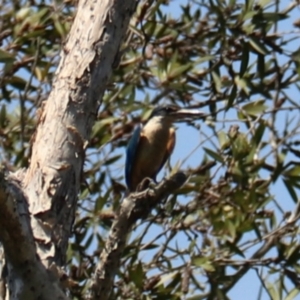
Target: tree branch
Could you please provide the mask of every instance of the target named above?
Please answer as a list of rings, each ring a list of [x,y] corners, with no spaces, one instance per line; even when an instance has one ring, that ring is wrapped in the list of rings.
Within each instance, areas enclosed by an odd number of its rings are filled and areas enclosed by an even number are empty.
[[[0,174],[0,239],[3,244],[7,263],[6,267],[10,275],[14,279],[7,282],[10,292],[10,299],[36,299],[40,298],[47,299],[67,299],[60,288],[57,279],[49,272],[45,269],[36,253],[36,249],[30,225],[30,215],[28,209],[28,204],[23,194],[19,183],[16,177],[10,176],[7,181],[2,171]]]
[[[103,0],[99,1],[85,0],[80,0],[76,17],[65,45],[61,52],[61,59],[51,93],[41,113],[36,133],[32,140],[32,153],[30,165],[23,182],[24,190],[30,203],[29,208],[31,215],[31,225],[39,256],[44,265],[48,268],[54,263],[59,266],[64,265],[66,259],[65,255],[72,226],[75,215],[77,196],[79,192],[85,151],[92,127],[94,123],[100,103],[112,70],[112,66],[118,54],[119,47],[126,32],[128,24],[137,4],[136,0]]]
[[[124,249],[127,236],[133,224],[139,219],[145,219],[154,207],[166,197],[184,184],[187,178],[184,173],[176,173],[170,179],[165,179],[154,188],[149,188],[143,192],[129,194],[123,201],[121,205],[120,210],[110,230],[106,244],[100,256],[99,261],[94,277],[91,290],[92,295],[91,299],[99,299],[103,300],[108,299],[112,289],[114,277],[119,267],[121,257]]]

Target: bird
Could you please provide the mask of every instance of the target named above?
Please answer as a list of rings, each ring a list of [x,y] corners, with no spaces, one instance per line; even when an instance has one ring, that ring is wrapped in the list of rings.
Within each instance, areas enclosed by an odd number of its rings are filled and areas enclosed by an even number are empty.
[[[144,126],[140,124],[135,128],[131,138],[128,143],[126,151],[125,172],[125,178],[127,187],[130,192],[134,192],[140,189],[140,185],[145,178],[150,179],[156,182],[156,176],[169,158],[173,151],[176,139],[175,130],[172,123],[186,121],[193,119],[203,118],[205,114],[198,109],[184,108],[174,105],[163,105],[154,108],[149,118]]]

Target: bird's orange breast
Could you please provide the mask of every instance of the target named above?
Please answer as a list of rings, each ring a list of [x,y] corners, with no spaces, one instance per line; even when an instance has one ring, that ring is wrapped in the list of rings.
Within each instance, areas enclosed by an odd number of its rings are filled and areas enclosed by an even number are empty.
[[[133,191],[137,186],[144,178],[148,177],[154,179],[161,168],[172,152],[175,144],[175,131],[172,127],[164,128],[162,127],[155,130],[146,126],[141,133],[139,144],[137,150],[135,162],[133,166],[131,182]]]

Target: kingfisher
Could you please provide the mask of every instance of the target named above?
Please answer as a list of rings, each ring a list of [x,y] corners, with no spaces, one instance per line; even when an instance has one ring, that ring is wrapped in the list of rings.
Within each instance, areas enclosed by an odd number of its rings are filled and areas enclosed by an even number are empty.
[[[146,178],[156,181],[156,176],[169,158],[175,146],[176,137],[173,125],[174,122],[179,122],[202,118],[206,115],[200,110],[188,108],[180,108],[179,106],[171,105],[164,105],[154,108],[144,127],[141,123],[136,127],[130,140],[129,140],[126,152],[125,175],[126,183],[129,191],[132,192],[136,191],[140,183]]]

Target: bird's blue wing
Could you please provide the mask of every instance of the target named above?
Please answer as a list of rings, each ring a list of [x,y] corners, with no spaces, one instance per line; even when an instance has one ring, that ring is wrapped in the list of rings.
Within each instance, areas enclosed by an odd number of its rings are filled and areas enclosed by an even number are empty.
[[[131,174],[138,146],[140,138],[140,134],[142,129],[142,124],[139,124],[134,130],[133,134],[128,143],[126,151],[125,173],[125,178],[128,189],[132,185],[130,184],[131,178]]]

